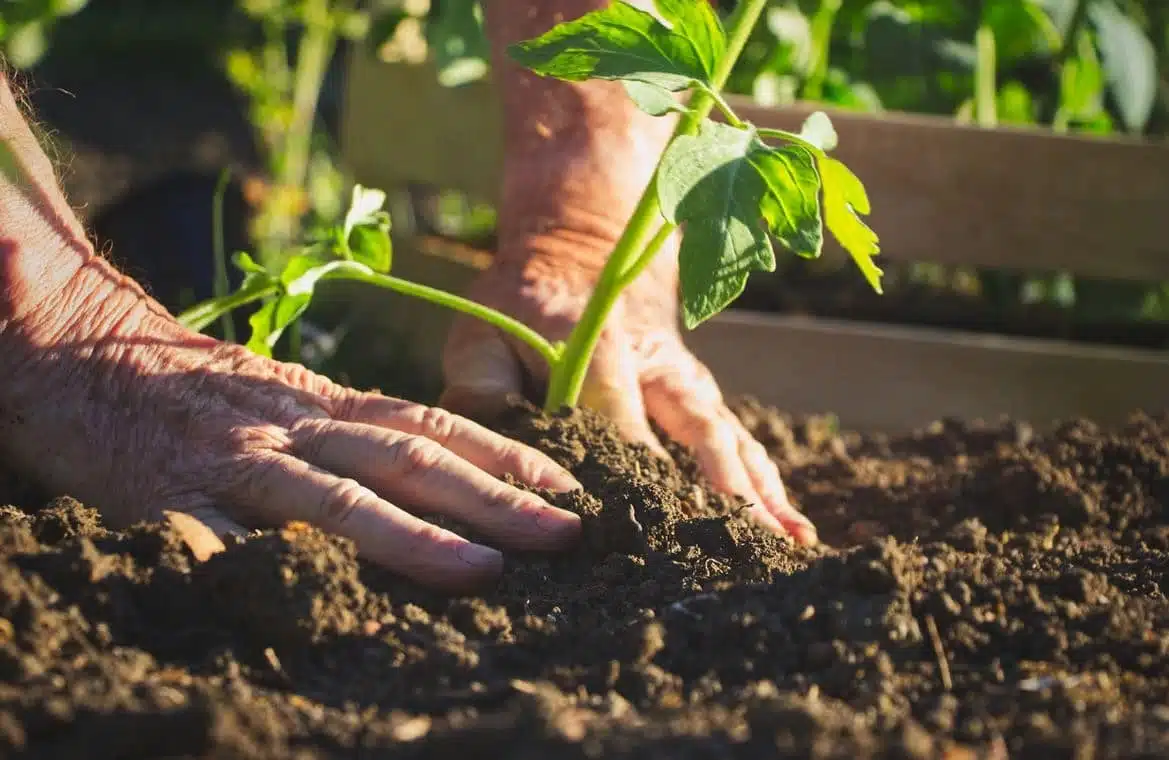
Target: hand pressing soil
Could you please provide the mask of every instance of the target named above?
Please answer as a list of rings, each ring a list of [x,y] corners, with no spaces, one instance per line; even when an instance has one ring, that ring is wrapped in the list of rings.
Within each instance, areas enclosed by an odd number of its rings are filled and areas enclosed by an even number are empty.
[[[515,408],[497,429],[539,448],[572,471],[586,491],[549,498],[582,516],[583,540],[566,555],[509,554],[500,583],[478,596],[449,598],[427,591],[358,560],[352,543],[299,524],[257,534],[197,563],[173,524],[107,531],[93,511],[68,498],[37,500],[14,478],[0,481],[20,504],[0,512],[0,744],[5,755],[24,757],[448,757],[457,752],[515,757],[788,757],[853,758],[1154,757],[1169,752],[1169,604],[1164,595],[1169,559],[1169,418],[1139,417],[1114,434],[1079,421],[1042,436],[1015,422],[975,426],[946,422],[904,437],[839,434],[819,420],[795,421],[746,402],[737,414],[777,458],[794,498],[820,526],[826,546],[805,550],[763,531],[735,504],[717,496],[676,446],[677,467],[622,439],[586,412],[554,418]]]

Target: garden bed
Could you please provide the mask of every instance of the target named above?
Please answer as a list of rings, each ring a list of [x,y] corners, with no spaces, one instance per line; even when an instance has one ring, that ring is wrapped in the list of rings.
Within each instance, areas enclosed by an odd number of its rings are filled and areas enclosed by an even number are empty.
[[[885,757],[1154,757],[1169,753],[1169,605],[1163,593],[1169,561],[1169,418],[1137,418],[1114,435],[1078,421],[1041,437],[1021,423],[969,427],[951,422],[899,437],[838,434],[826,420],[795,421],[745,402],[737,411],[779,460],[791,491],[833,548],[798,550],[749,526],[736,508],[711,494],[682,455],[680,468],[660,463],[584,416],[552,419],[516,409],[496,427],[548,452],[573,469],[588,491],[560,501],[585,516],[584,539],[575,551],[555,556],[511,556],[504,579],[475,598],[440,599],[355,560],[350,544],[295,525],[261,534],[198,565],[169,527],[107,532],[93,512],[67,498],[42,503],[16,476],[0,483],[0,503],[16,502],[0,514],[0,744],[8,756],[83,757],[99,746],[106,757],[444,757],[460,751],[516,757]]]

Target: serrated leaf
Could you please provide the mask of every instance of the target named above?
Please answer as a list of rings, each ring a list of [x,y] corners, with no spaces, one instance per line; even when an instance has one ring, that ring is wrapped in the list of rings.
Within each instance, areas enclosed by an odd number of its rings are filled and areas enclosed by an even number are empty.
[[[677,100],[672,92],[653,84],[637,81],[627,80],[622,83],[628,95],[639,109],[652,116],[662,116],[672,112],[686,112],[686,107]]]
[[[871,208],[865,188],[858,178],[841,161],[821,155],[818,159],[823,196],[825,225],[845,250],[849,252],[869,284],[879,294],[883,292],[880,279],[883,273],[872,260],[879,252],[878,236],[860,219],[860,215],[869,215]]]
[[[658,3],[663,16],[676,25],[677,31],[668,27],[652,14],[618,0],[604,9],[591,12],[575,20],[559,24],[539,37],[512,45],[507,51],[515,61],[538,74],[569,81],[584,81],[590,79],[626,80],[647,83],[672,91],[686,89],[693,81],[709,82],[714,69],[707,63],[719,55],[719,51],[710,49],[702,39],[689,39],[680,30],[700,27],[700,23],[687,15],[679,15],[686,6],[694,6],[685,13],[698,14],[698,5],[707,0],[692,0]]]
[[[760,209],[770,232],[789,250],[804,258],[817,258],[822,251],[823,229],[819,198],[821,183],[815,158],[805,147],[792,144],[781,148],[753,152],[750,161],[767,186],[768,192],[761,201]]]
[[[774,272],[776,263],[767,228],[790,246],[806,254],[819,248],[819,214],[815,213],[817,181],[813,162],[801,159],[809,154],[802,148],[775,150],[762,143],[753,129],[743,129],[706,120],[697,135],[677,137],[666,150],[658,172],[657,191],[662,213],[669,222],[686,225],[679,255],[683,319],[689,330],[730,305],[743,291],[751,271]]]
[[[1132,132],[1141,132],[1147,123],[1156,100],[1158,75],[1156,52],[1151,42],[1138,25],[1111,2],[1099,0],[1088,7],[1088,12],[1097,32],[1097,43],[1100,49],[1103,67],[1122,119],[1127,129]]]
[[[800,133],[800,137],[817,147],[822,151],[829,152],[835,149],[838,144],[838,136],[830,119],[826,113],[818,111],[809,115],[802,126]]]

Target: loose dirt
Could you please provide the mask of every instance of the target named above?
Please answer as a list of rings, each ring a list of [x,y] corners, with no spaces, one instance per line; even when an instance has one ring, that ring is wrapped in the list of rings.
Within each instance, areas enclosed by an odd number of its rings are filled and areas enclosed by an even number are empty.
[[[93,511],[66,497],[45,500],[13,475],[1,480],[0,537],[0,754],[11,757],[102,758],[546,757],[1147,758],[1169,755],[1169,605],[1164,594],[1169,570],[1169,418],[1140,417],[1113,434],[1078,421],[1042,437],[1019,423],[971,426],[948,422],[899,438],[839,434],[826,419],[795,421],[746,402],[738,412],[779,461],[794,498],[816,520],[830,549],[800,550],[753,527],[739,505],[714,496],[681,451],[677,468],[621,442],[605,425],[587,416],[550,418],[515,409],[499,426],[571,466],[587,490],[559,501],[584,515],[584,539],[572,553],[511,557],[503,580],[479,597],[450,599],[433,595],[356,560],[351,544],[297,524],[256,535],[199,564],[169,525],[108,531]]]

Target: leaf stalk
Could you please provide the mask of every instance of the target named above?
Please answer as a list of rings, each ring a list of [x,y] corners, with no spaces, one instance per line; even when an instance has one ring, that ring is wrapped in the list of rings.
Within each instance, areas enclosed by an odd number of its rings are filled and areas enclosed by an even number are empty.
[[[554,412],[565,406],[577,406],[591,361],[606,321],[621,293],[649,263],[676,226],[665,222],[651,239],[650,232],[655,221],[662,219],[656,191],[657,173],[656,169],[604,267],[591,297],[565,345],[561,360],[552,364],[544,409]],[[727,48],[717,64],[709,87],[695,90],[689,110],[679,118],[670,142],[680,136],[694,134],[716,104],[718,93],[725,84],[751,33],[767,4],[767,0],[743,0],[730,21]]]

